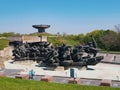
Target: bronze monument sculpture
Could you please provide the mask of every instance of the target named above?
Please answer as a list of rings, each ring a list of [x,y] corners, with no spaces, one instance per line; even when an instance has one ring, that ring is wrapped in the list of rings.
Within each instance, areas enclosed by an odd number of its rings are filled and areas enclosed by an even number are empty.
[[[39,64],[39,66],[52,66],[50,67],[63,66],[65,67],[70,66],[80,66],[95,65],[101,61],[104,57],[102,56],[97,56],[97,52],[98,52],[96,41],[94,39],[92,35],[91,37],[91,42],[88,42],[84,45],[77,45],[72,48],[72,47],[65,44],[64,44],[60,46],[53,46],[48,42],[42,42],[24,43],[20,44],[22,43],[16,43],[12,46],[14,46],[13,54],[15,62],[17,60],[36,60]],[[83,54],[86,53],[86,55]]]

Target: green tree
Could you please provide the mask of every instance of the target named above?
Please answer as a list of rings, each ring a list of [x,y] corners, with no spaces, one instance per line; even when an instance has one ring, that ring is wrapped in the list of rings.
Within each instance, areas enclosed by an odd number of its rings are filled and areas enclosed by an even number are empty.
[[[115,24],[115,28],[118,34],[117,45],[119,46],[117,48],[120,52],[120,24],[116,25]]]
[[[84,44],[84,39],[85,35],[83,34],[78,34],[75,39],[76,40],[81,44]]]
[[[103,45],[104,49],[110,51],[108,50],[116,51],[117,49],[117,32],[111,30],[108,30],[104,31],[104,33],[103,38],[102,36],[100,40]]]
[[[104,30],[94,30],[94,31],[87,33],[84,38],[84,41],[91,41],[90,35],[91,36],[92,35],[95,39],[97,43],[99,48],[103,48],[103,44],[101,43],[101,39],[104,35]]]

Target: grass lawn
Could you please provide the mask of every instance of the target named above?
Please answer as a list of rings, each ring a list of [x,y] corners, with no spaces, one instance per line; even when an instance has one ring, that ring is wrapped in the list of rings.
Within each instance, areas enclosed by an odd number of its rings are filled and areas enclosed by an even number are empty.
[[[77,85],[75,84],[66,84],[52,83],[43,82],[39,81],[25,80],[10,78],[0,78],[0,90],[120,90],[120,88],[112,88],[108,87],[94,86]]]
[[[0,39],[0,50],[2,50],[6,47],[8,46],[9,42],[7,39]]]
[[[62,45],[64,43],[68,45],[73,46],[77,44],[79,42],[74,40],[73,40],[66,37],[55,37],[57,38],[53,37],[49,37],[48,40],[49,43],[50,41],[53,45],[57,44],[61,44]]]

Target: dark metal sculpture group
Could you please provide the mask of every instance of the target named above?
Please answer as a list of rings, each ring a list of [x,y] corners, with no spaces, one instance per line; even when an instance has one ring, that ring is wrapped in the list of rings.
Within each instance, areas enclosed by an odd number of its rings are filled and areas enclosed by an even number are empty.
[[[20,44],[22,43],[16,43],[14,44],[13,42],[14,48],[13,52],[14,60],[36,60],[39,64],[39,66],[80,66],[95,65],[101,61],[104,57],[102,56],[97,56],[97,53],[98,51],[96,42],[92,36],[91,35],[92,42],[88,42],[84,45],[77,45],[72,48],[72,47],[65,44],[64,44],[60,46],[55,46],[55,47],[50,44],[52,43],[46,42],[42,42],[24,43]]]

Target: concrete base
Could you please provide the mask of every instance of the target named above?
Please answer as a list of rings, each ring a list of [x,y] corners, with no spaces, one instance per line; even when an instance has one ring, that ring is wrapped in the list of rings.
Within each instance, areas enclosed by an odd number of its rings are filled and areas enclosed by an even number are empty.
[[[48,66],[46,69],[48,70],[55,71],[64,71],[64,66]]]
[[[109,86],[109,88],[112,84],[111,80],[107,80],[103,79],[100,84],[100,86]]]
[[[54,67],[50,66],[52,67],[47,67],[47,70],[56,71],[60,71],[69,70],[71,68],[77,68],[79,70],[87,70],[87,67],[85,66],[67,66],[69,67],[60,66]]]
[[[66,71],[67,70],[71,68],[77,68],[79,70],[87,70],[87,67],[85,66],[67,66],[69,67],[64,67]]]
[[[75,78],[70,78],[68,81],[68,83],[75,84],[80,84],[80,78],[77,78],[73,79]]]
[[[42,78],[41,76],[41,81],[50,82],[54,81],[53,80],[53,77],[51,76],[43,76]]]
[[[64,67],[62,66],[58,66],[53,70],[58,71],[64,71]]]
[[[21,75],[16,75],[15,78],[26,80],[30,79],[29,78],[29,75],[27,74],[19,74]]]
[[[0,77],[6,77],[6,74],[4,73],[0,73]]]

